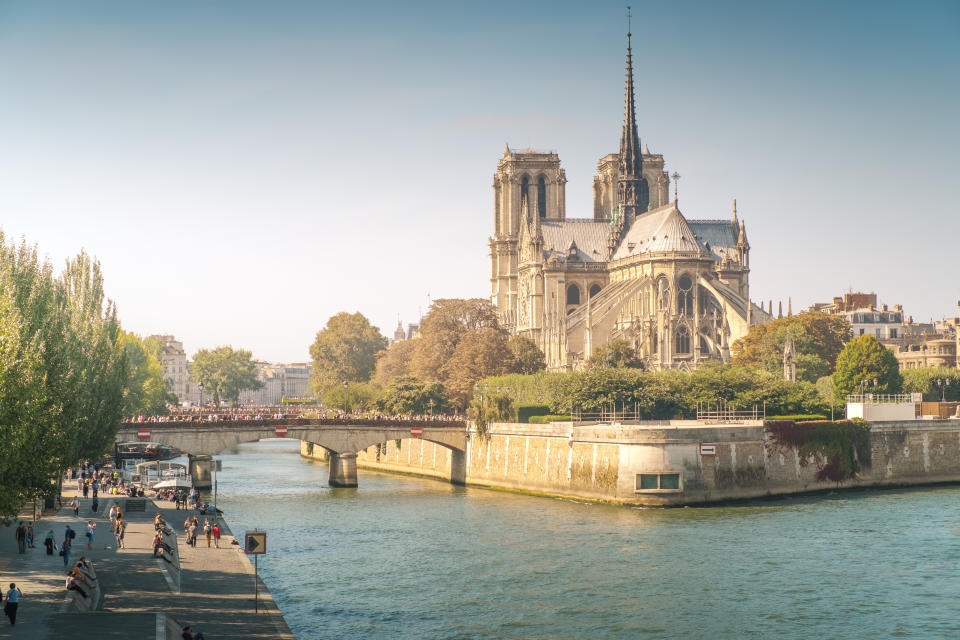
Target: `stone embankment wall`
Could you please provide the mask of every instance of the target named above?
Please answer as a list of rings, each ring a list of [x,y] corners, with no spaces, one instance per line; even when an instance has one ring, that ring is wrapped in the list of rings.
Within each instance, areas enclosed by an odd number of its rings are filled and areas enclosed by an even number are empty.
[[[869,460],[860,460],[861,471],[857,478],[841,483],[817,480],[818,459],[800,459],[795,448],[776,445],[766,432],[762,421],[749,421],[737,424],[708,424],[691,421],[670,421],[633,424],[491,424],[484,437],[472,432],[467,447],[464,480],[466,484],[631,504],[668,505],[692,504],[858,486],[909,485],[960,481],[960,420],[872,423]],[[372,447],[358,453],[358,467],[428,476],[450,480],[456,455],[443,446],[413,437]],[[302,444],[302,455],[318,459],[323,449]]]

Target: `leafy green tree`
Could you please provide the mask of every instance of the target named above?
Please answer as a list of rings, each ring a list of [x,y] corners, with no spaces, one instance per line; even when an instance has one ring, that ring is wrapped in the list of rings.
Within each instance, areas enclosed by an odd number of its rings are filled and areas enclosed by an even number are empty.
[[[447,408],[447,399],[442,385],[438,383],[425,383],[412,376],[396,376],[387,385],[378,401],[378,406],[382,411],[392,414],[400,414],[407,415],[414,414],[445,413]]]
[[[925,400],[930,401],[938,401],[942,398],[946,401],[960,401],[960,369],[944,367],[926,367],[928,368],[907,369],[902,371],[904,393],[922,393]]]
[[[374,382],[349,382],[345,384],[328,386],[323,396],[325,406],[336,409],[347,410],[352,413],[370,411],[376,408],[378,399],[382,392],[381,387]]]
[[[588,367],[626,368],[643,369],[643,361],[639,354],[630,341],[623,339],[616,339],[597,347],[589,358]]]
[[[813,382],[834,370],[837,358],[845,343],[853,337],[850,326],[845,318],[820,312],[809,311],[753,327],[747,335],[732,344],[732,364],[762,368],[774,374],[781,372],[784,345],[788,330],[794,343],[797,368],[797,379]]]
[[[404,340],[395,343],[385,350],[378,353],[374,378],[377,383],[385,386],[392,379],[399,376],[405,376],[410,374],[411,360],[416,347],[416,340]]]
[[[524,336],[515,335],[509,339],[508,345],[513,355],[516,371],[523,374],[533,374],[546,369],[545,356],[534,340]]]
[[[193,361],[192,376],[198,383],[203,384],[204,393],[212,396],[215,403],[218,407],[223,400],[229,400],[236,406],[241,392],[245,390],[257,390],[264,385],[258,378],[256,365],[252,360],[252,352],[245,350],[235,350],[229,346],[222,346],[212,350],[201,349],[195,355]]]
[[[847,395],[859,391],[862,382],[868,386],[864,388],[872,393],[897,393],[901,390],[903,381],[899,372],[898,363],[893,352],[881,344],[873,335],[862,335],[848,343],[838,357],[836,369],[833,375],[834,397],[839,402],[844,401]]]
[[[316,338],[310,349],[312,360],[312,382],[314,390],[320,395],[330,388],[345,382],[367,382],[375,371],[377,354],[387,348],[387,339],[359,312],[351,314],[342,312],[331,317],[324,328],[316,334]]]
[[[141,415],[161,415],[168,413],[168,405],[177,401],[177,397],[168,392],[164,378],[164,370],[159,358],[143,339],[133,333],[123,332],[121,340],[129,368],[129,379],[124,394],[123,414],[126,418]]]

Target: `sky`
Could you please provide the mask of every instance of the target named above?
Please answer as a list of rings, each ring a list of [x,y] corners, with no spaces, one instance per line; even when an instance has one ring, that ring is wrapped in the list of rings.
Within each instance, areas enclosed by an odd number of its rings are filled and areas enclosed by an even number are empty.
[[[33,243],[56,267],[83,248],[98,258],[125,329],[141,334],[175,334],[189,352],[224,345],[252,350],[254,358],[277,362],[307,362],[309,346],[333,313],[360,311],[389,336],[399,320],[414,323],[435,298],[489,296],[488,238],[493,232],[492,176],[505,146],[556,150],[567,175],[567,216],[592,217],[591,183],[600,157],[618,151],[624,101],[625,4],[613,2],[311,2],[277,1],[52,2],[0,0],[0,226],[8,242]],[[960,137],[960,2],[635,2],[632,11],[637,113],[641,141],[678,173],[681,210],[689,219],[729,218],[734,197],[749,233],[753,300],[791,301],[794,311],[852,290],[877,292],[882,303],[899,304],[918,321],[956,315],[960,293],[960,208],[957,196]]]

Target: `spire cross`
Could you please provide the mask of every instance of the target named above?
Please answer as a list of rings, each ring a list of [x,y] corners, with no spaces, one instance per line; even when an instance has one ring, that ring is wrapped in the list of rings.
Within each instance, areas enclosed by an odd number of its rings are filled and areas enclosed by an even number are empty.
[[[674,180],[675,193],[675,203],[678,199],[678,184],[680,177],[682,176],[675,171],[670,177]]]

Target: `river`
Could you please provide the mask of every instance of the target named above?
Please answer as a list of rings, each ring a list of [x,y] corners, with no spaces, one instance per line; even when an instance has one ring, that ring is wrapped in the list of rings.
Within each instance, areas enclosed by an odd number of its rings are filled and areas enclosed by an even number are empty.
[[[327,466],[300,458],[296,440],[270,440],[238,446],[222,454],[223,471],[218,474],[219,505],[236,535],[258,526],[268,531],[268,554],[261,557],[260,572],[298,639],[339,638],[960,638],[960,487],[857,491],[707,508],[649,509],[609,506],[450,485],[439,481],[359,470],[359,489],[332,489],[327,486]]]

